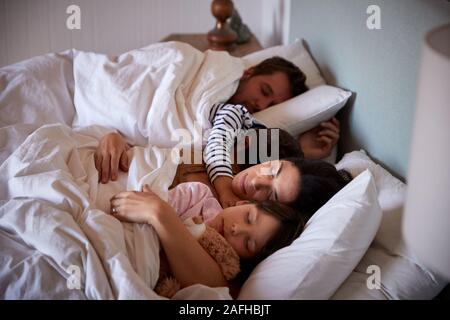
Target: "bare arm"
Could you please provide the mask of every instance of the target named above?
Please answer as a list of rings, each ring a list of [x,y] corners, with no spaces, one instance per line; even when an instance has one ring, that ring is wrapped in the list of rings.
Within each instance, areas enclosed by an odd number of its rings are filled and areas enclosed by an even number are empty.
[[[227,286],[227,283],[223,276],[219,266],[215,261],[201,246],[195,238],[191,235],[178,217],[174,212],[163,212],[153,225],[159,236],[173,273],[180,282],[183,287],[198,283],[213,287],[222,286]]]
[[[223,276],[219,266],[216,262],[201,246],[195,238],[191,235],[178,216],[173,208],[148,189],[143,192],[122,192],[115,196],[111,201],[111,207],[117,208],[118,212],[112,214],[117,218],[124,221],[142,223],[148,223],[154,227],[159,237],[168,260],[173,274],[183,287],[199,283],[212,287],[227,286],[227,283]]]

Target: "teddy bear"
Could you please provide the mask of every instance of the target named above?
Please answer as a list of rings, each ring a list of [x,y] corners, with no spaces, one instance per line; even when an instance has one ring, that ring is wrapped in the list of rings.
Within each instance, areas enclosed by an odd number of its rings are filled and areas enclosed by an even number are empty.
[[[184,223],[188,229],[201,245],[219,265],[224,277],[228,281],[234,279],[240,271],[240,260],[238,255],[232,247],[220,233],[213,228],[206,225],[200,217],[185,219]],[[180,283],[172,275],[160,268],[160,276],[154,290],[159,295],[169,298],[173,297],[177,291],[181,289]]]

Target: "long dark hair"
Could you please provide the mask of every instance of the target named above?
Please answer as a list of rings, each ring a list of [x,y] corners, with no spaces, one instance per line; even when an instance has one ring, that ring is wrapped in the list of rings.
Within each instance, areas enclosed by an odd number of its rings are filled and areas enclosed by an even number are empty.
[[[345,170],[337,170],[334,165],[324,161],[318,160],[311,160],[295,158],[283,159],[290,162],[299,170],[301,176],[299,188],[299,192],[294,202],[290,204],[292,206],[303,213],[308,219],[321,207],[346,185],[352,180],[352,176]]]

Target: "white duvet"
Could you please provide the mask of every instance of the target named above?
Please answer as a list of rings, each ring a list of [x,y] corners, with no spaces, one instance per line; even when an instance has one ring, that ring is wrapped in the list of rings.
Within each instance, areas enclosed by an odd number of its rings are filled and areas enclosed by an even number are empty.
[[[240,59],[232,57],[227,52],[209,51],[203,53],[186,44],[174,42],[156,44],[145,48],[131,51],[116,58],[93,53],[75,52],[73,60],[74,79],[75,81],[74,100],[76,111],[74,126],[101,125],[119,130],[131,142],[144,146],[148,144],[163,147],[171,147],[181,142],[175,135],[178,129],[184,129],[193,134],[192,139],[202,138],[196,130],[199,126],[204,130],[211,127],[208,119],[210,107],[214,103],[226,101],[237,88],[238,80],[243,75],[244,67]]]
[[[241,61],[224,53],[214,52],[202,53],[187,45],[178,43],[164,43],[129,52],[117,57],[71,50],[60,54],[49,54],[0,69],[0,258],[0,298],[160,299],[152,289],[157,281],[159,268],[159,242],[151,226],[121,223],[106,213],[109,209],[109,198],[115,193],[125,190],[139,190],[145,182],[163,198],[167,198],[167,190],[172,182],[176,167],[170,156],[172,147],[180,143],[173,131],[182,128],[200,142],[201,131],[208,128],[207,115],[212,104],[226,100],[235,90],[243,69]],[[100,185],[92,156],[100,138],[112,129],[118,130],[132,143],[150,147],[136,147],[129,150],[131,161],[128,175],[121,174],[117,182]],[[213,289],[202,286],[194,286],[180,291],[174,298],[230,298],[227,288]]]

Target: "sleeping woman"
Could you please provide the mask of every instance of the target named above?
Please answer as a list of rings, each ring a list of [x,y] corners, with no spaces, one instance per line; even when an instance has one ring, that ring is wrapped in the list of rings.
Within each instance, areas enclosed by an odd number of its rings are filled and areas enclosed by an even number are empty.
[[[233,193],[241,200],[271,200],[292,206],[310,216],[346,184],[348,176],[337,171],[333,165],[325,162],[311,159],[328,156],[339,137],[339,123],[334,119],[300,135],[299,142],[285,131],[279,129],[279,154],[280,162],[269,162],[262,163],[258,158],[256,165],[233,165],[233,171],[234,175],[231,186]],[[116,180],[119,170],[127,171],[128,164],[127,151],[129,147],[119,133],[109,133],[102,138],[96,152],[96,166],[102,183],[106,183],[109,179]],[[201,182],[209,186],[213,194],[217,197],[216,189],[210,183],[206,171],[205,164],[180,164],[173,182],[172,187],[180,183],[196,181]],[[259,140],[250,143],[259,146]],[[272,129],[263,129],[270,133]],[[271,139],[266,139],[266,143],[270,143]],[[270,150],[269,144],[266,150]],[[276,168],[273,164],[278,163]]]

